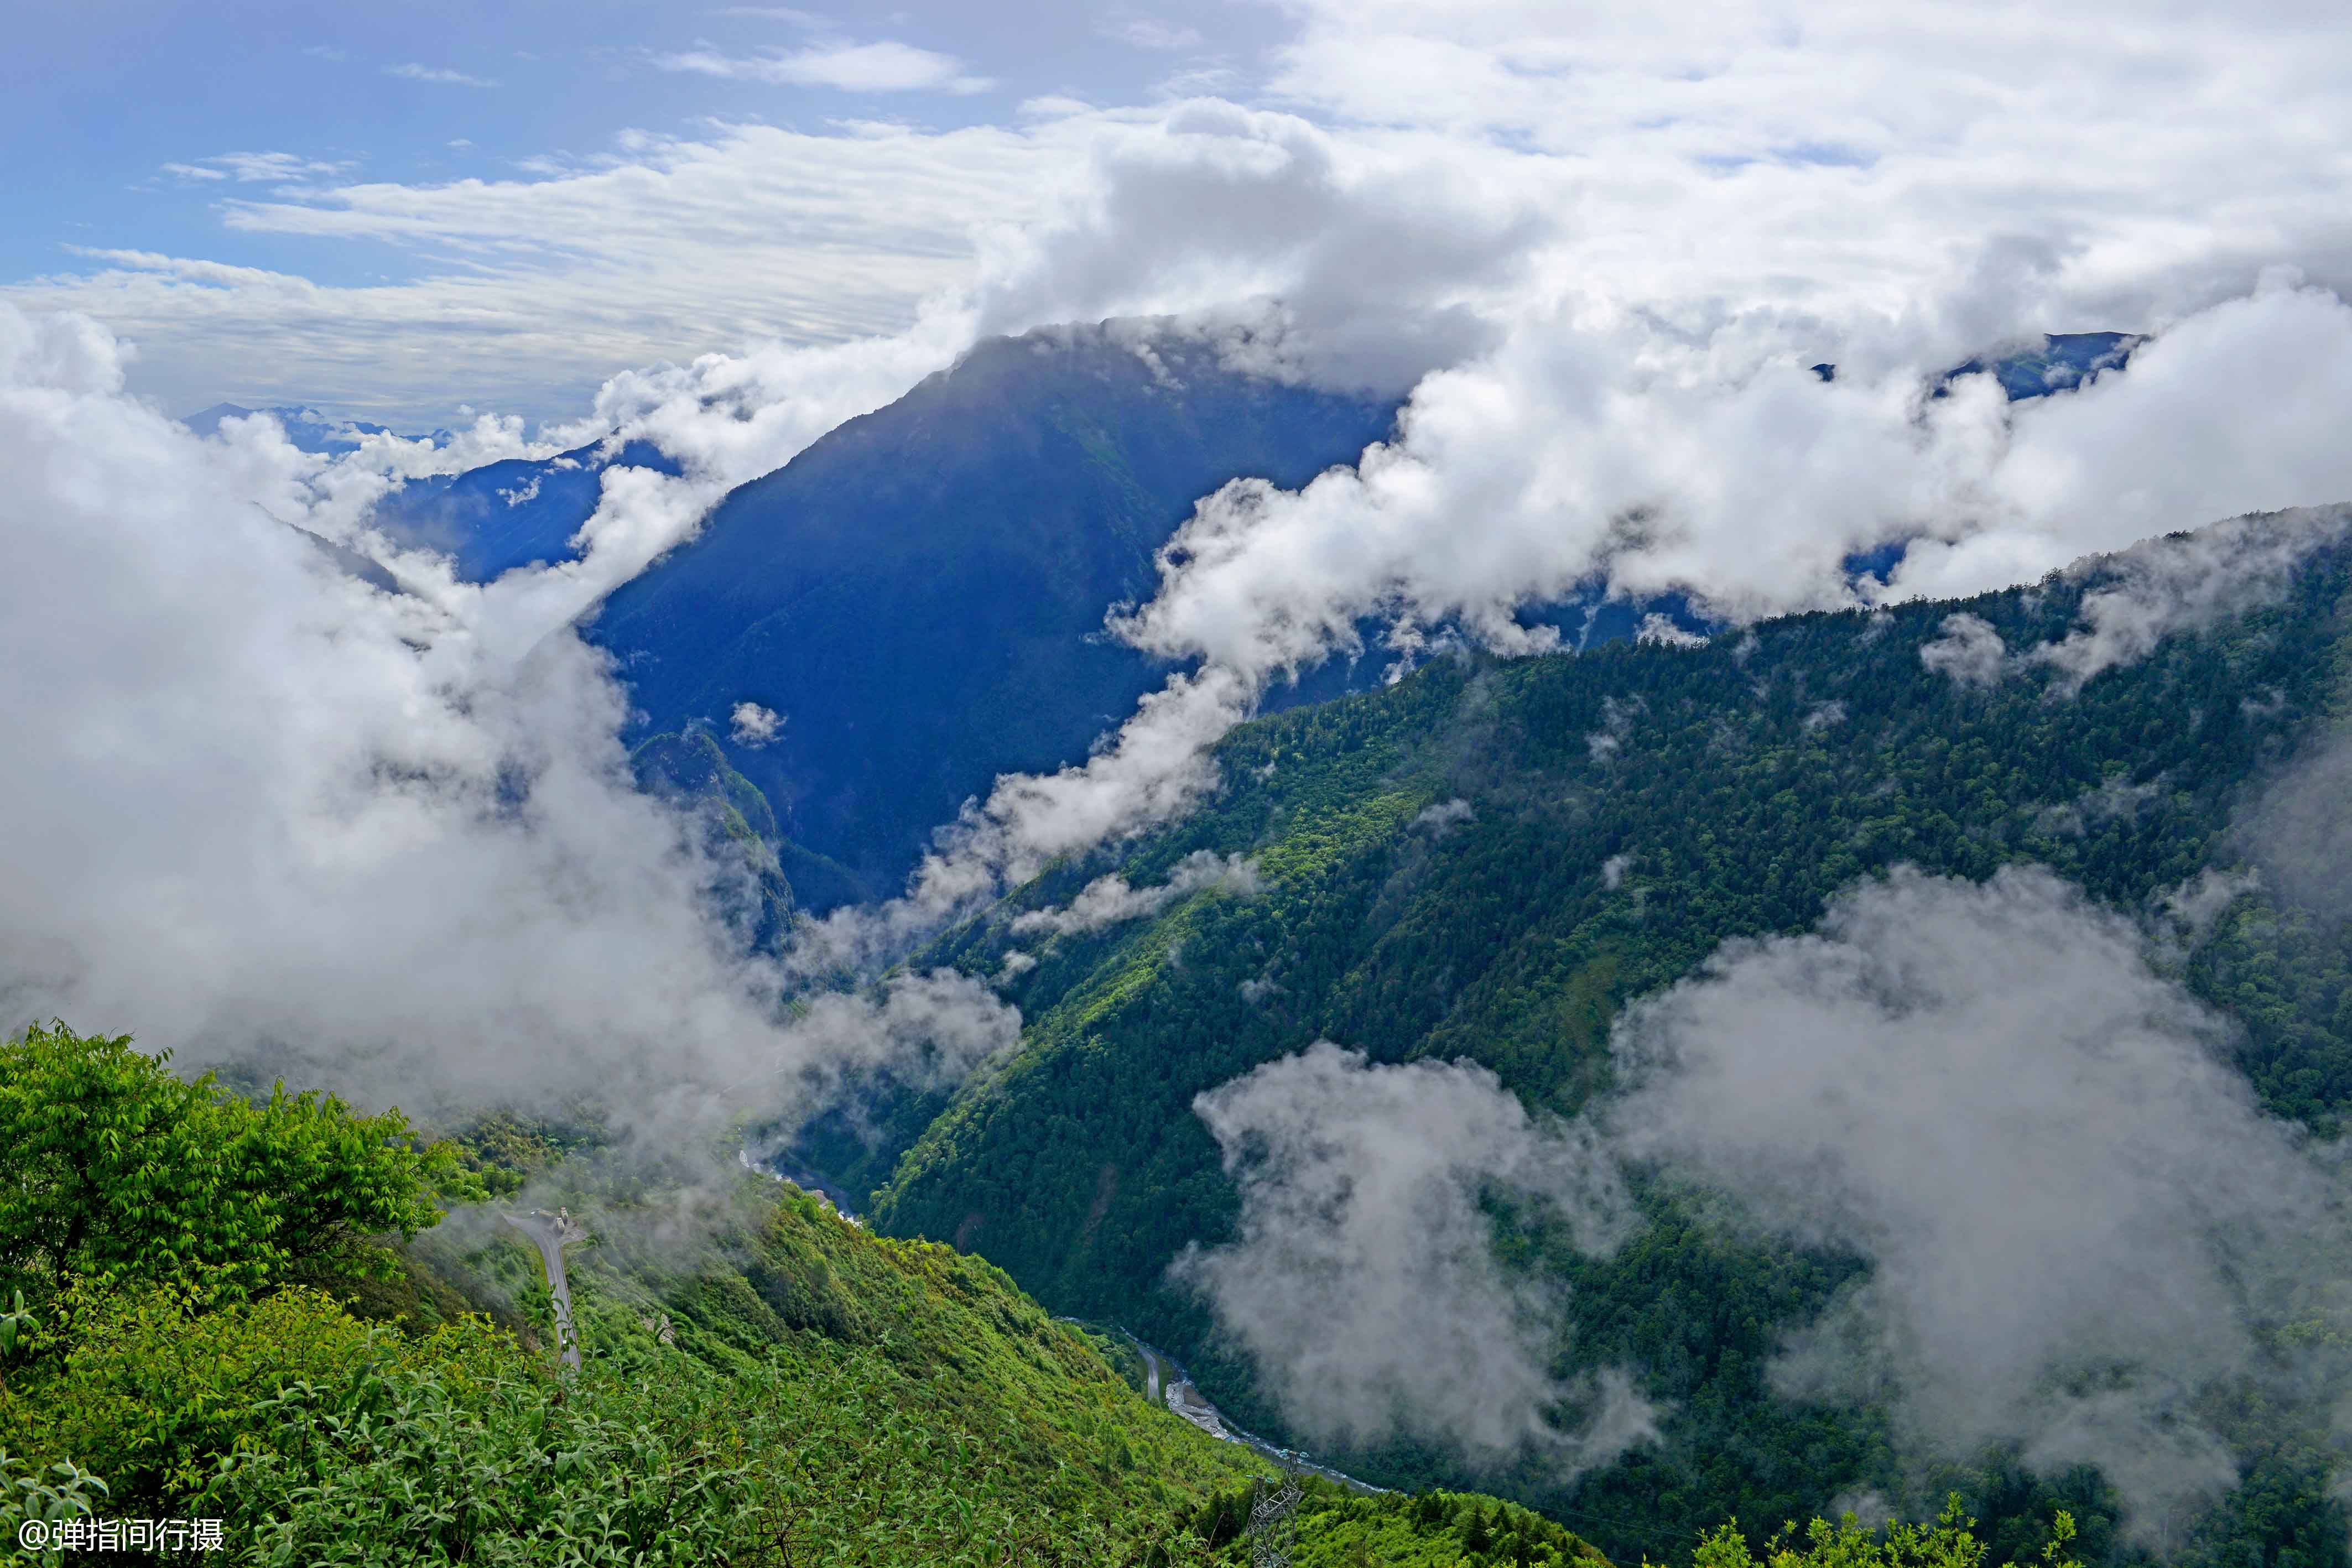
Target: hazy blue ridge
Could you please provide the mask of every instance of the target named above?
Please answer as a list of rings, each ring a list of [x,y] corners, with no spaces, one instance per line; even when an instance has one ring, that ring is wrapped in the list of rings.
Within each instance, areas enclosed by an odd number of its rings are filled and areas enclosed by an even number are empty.
[[[734,766],[769,796],[786,838],[839,862],[877,892],[897,888],[937,826],[1004,772],[1050,769],[1077,759],[1166,677],[1164,667],[1104,634],[1105,611],[1156,589],[1154,553],[1205,495],[1238,476],[1298,486],[1389,432],[1394,404],[1294,386],[1223,368],[1210,350],[1162,342],[1152,363],[1104,332],[1054,333],[986,342],[888,407],[840,426],[780,470],[730,495],[696,539],[613,595],[590,634],[617,657],[649,733],[710,722]],[[729,715],[747,700],[783,716],[782,731],[756,750],[728,739]]]
[[[520,567],[577,558],[570,539],[595,511],[604,471],[614,467],[642,467],[675,476],[679,465],[650,443],[632,440],[607,453],[598,442],[542,460],[509,459],[458,475],[411,481],[378,504],[373,520],[395,537],[452,555],[461,580],[484,582]]]

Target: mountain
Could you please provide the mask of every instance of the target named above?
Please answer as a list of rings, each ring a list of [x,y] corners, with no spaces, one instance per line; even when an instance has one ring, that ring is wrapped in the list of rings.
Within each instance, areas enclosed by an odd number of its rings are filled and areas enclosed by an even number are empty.
[[[646,717],[636,739],[704,725],[732,767],[767,796],[790,842],[848,873],[801,896],[812,911],[897,891],[937,828],[1002,773],[1047,771],[1076,761],[1165,676],[1162,668],[1103,633],[1105,612],[1157,590],[1153,554],[1204,496],[1237,476],[1297,486],[1389,434],[1397,404],[1281,383],[1226,368],[1210,347],[1128,321],[988,340],[885,409],[844,424],[781,469],[730,494],[695,538],[612,596],[589,634],[615,655]],[[546,460],[501,462],[458,476],[411,482],[379,505],[374,521],[398,537],[448,552],[469,580],[573,555],[570,538],[595,509],[605,470],[639,465],[676,474],[677,464],[642,442],[593,444]],[[2097,332],[2063,336],[1992,366],[2013,398],[2039,396],[2126,359],[2136,338]],[[1650,612],[1705,631],[1676,596],[1641,605],[1594,599],[1530,611],[1576,648],[1632,635]],[[1268,695],[1269,711],[1364,689],[1379,671],[1337,661]],[[746,701],[780,716],[774,734],[735,736],[730,715]],[[1855,575],[1885,570],[1898,546],[1848,562]]]
[[[2324,765],[2352,660],[2352,559],[2341,512],[2228,524],[1971,601],[1773,620],[1695,650],[1620,643],[1571,657],[1439,660],[1393,687],[1252,722],[1218,747],[1222,790],[1196,817],[1111,854],[1056,868],[925,956],[997,983],[1025,1019],[1018,1051],[942,1102],[891,1107],[871,1150],[836,1129],[802,1157],[879,1184],[869,1218],[887,1233],[946,1240],[990,1258],[1054,1310],[1129,1324],[1188,1359],[1209,1394],[1259,1429],[1279,1429],[1283,1411],[1197,1296],[1169,1282],[1180,1252],[1234,1238],[1241,1201],[1195,1099],[1328,1039],[1388,1063],[1472,1060],[1537,1110],[1570,1115],[1611,1092],[1612,1029],[1628,1008],[1754,942],[1811,932],[1842,893],[1909,869],[1985,886],[2000,868],[2032,864],[2166,936],[2167,970],[2228,1026],[2231,1059],[2267,1113],[2333,1136],[2352,1108],[2352,926],[2340,916],[2340,801]],[[1640,1366],[1664,1438],[1574,1481],[1539,1457],[1486,1478],[1629,1559],[1710,1518],[1791,1519],[1858,1487],[1903,1496],[1885,1409],[1783,1398],[1765,1369],[1859,1277],[1853,1254],[1723,1229],[1702,1196],[1658,1185],[1641,1193],[1643,1228],[1611,1257],[1587,1257],[1540,1232],[1517,1236],[1511,1254],[1566,1296],[1578,1364]],[[2182,1541],[2318,1542],[2319,1561],[2343,1561],[2342,1527],[2328,1497],[2324,1420],[2252,1396],[2219,1421],[2238,1489]],[[2090,1556],[2122,1559],[2121,1505],[2091,1469],[2036,1474],[2014,1448],[1973,1454],[1947,1474],[1997,1533],[2032,1534],[2062,1505],[2085,1518]],[[1201,879],[1125,923],[1051,918],[1097,875],[1157,888],[1193,856],[1249,857],[1254,883]],[[2296,847],[2254,875],[2249,837],[2283,779],[2305,779]],[[1393,1486],[1460,1471],[1442,1450],[1392,1443],[1339,1461]],[[1996,996],[2014,977],[1985,971],[1969,983]]]
[[[1954,369],[1939,381],[1936,394],[1941,396],[1949,382],[1959,376],[1991,371],[2010,402],[2026,401],[2076,388],[2106,371],[2126,369],[2131,354],[2144,340],[2140,335],[2112,331],[2044,335],[2040,350],[2024,350],[1990,361],[1977,357]]]
[[[362,421],[336,419],[311,408],[288,405],[255,409],[222,402],[180,421],[201,437],[215,435],[224,419],[250,417],[257,413],[276,418],[291,444],[299,450],[316,455],[331,455],[357,448],[360,436],[394,434],[387,426]],[[437,443],[447,438],[449,432],[436,431],[427,435],[407,437]]]
[[[728,763],[724,753],[706,729],[697,727],[684,733],[658,735],[640,744],[631,756],[633,770],[638,788],[703,812],[708,825],[708,847],[740,859],[750,873],[750,884],[730,901],[734,925],[753,946],[766,946],[780,937],[796,908],[829,909],[864,898],[865,890],[845,868],[796,844],[780,832],[766,797]]]
[[[2025,402],[2078,387],[2106,371],[2126,369],[2132,352],[2145,340],[2142,335],[2104,330],[2092,332],[2042,335],[2039,348],[2021,348],[1997,357],[1976,356],[1934,378],[1930,396],[1948,397],[1951,382],[1961,376],[1990,372],[2010,402]],[[1824,361],[1809,367],[1824,382],[1836,380],[1837,365]]]
[[[1076,759],[1165,675],[1150,660],[1103,634],[1105,612],[1155,590],[1154,553],[1203,496],[1237,476],[1297,486],[1388,433],[1394,403],[1293,386],[1225,368],[1212,349],[1163,337],[1144,355],[1121,330],[1091,328],[987,341],[887,408],[840,426],[778,471],[728,496],[697,538],[612,596],[589,632],[616,657],[651,734],[711,724],[731,763],[772,800],[788,838],[846,866],[875,893],[895,892],[938,826],[1003,771],[1049,770]],[[730,716],[746,701],[781,716],[772,738],[754,745],[734,738]]]
[[[642,467],[675,476],[679,466],[648,442],[593,443],[548,459],[509,459],[456,475],[410,480],[378,504],[373,521],[405,542],[451,554],[461,580],[487,582],[512,569],[575,558],[570,539],[593,513],[601,497],[603,474],[612,467]]]

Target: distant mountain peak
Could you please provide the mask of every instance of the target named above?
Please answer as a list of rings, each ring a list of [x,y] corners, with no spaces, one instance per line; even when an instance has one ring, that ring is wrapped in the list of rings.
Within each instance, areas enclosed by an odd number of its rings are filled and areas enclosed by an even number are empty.
[[[337,417],[308,405],[273,405],[256,408],[223,402],[184,418],[179,423],[201,437],[216,436],[224,421],[266,414],[277,420],[291,444],[299,450],[318,455],[332,455],[356,449],[365,436],[397,434],[390,427],[372,422]],[[449,438],[449,431],[438,430],[428,434],[401,437],[438,444]]]

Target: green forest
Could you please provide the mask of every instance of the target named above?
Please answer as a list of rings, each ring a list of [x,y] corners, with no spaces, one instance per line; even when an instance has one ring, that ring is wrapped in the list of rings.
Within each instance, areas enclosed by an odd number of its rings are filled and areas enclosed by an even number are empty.
[[[2281,594],[2181,632],[2075,688],[2053,663],[2013,658],[2003,680],[1964,685],[1920,657],[1955,612],[1988,622],[2011,651],[2060,642],[2120,569],[2095,570],[1965,601],[1783,618],[1694,647],[1643,643],[1508,662],[1442,656],[1387,690],[1257,720],[1222,743],[1219,794],[1195,815],[1105,860],[1061,865],[945,939],[927,959],[998,977],[1027,1020],[1019,1050],[943,1102],[898,1103],[871,1147],[829,1134],[812,1145],[876,1188],[873,1219],[886,1232],[945,1239],[990,1258],[1055,1310],[1129,1325],[1187,1358],[1218,1402],[1260,1430],[1281,1431],[1283,1416],[1167,1268],[1186,1242],[1231,1235],[1237,1201],[1193,1097],[1326,1038],[1384,1061],[1465,1058],[1487,1066],[1530,1107],[1570,1114],[1611,1088],[1610,1030],[1624,1003],[1688,976],[1727,941],[1809,930],[1838,891],[1901,865],[1977,882],[2020,862],[2047,866],[2107,907],[2153,920],[2175,889],[2247,856],[2237,822],[2270,778],[2324,742],[2346,700],[2347,557],[2332,548],[2306,558]],[[1567,1485],[1534,1461],[1488,1482],[1584,1533],[1615,1560],[1668,1557],[1721,1520],[1800,1518],[1858,1477],[1899,1495],[1906,1485],[1881,1412],[1786,1401],[1763,1378],[1775,1346],[1864,1265],[1837,1252],[1764,1244],[1715,1222],[1686,1193],[1643,1191],[1645,1228],[1615,1256],[1595,1260],[1532,1234],[1499,1238],[1525,1269],[1572,1285],[1573,1355],[1583,1364],[1635,1364],[1668,1416],[1664,1440]],[[2332,1137],[2352,1101],[2352,950],[2340,920],[2234,882],[2225,907],[2166,963],[2235,1026],[2235,1058],[2269,1111]],[[2198,1563],[2342,1563],[2346,1550],[2316,1427],[2255,1409],[2231,1427],[2239,1486],[2171,1555]],[[2038,1474],[2014,1451],[1990,1450],[1909,1491],[1914,1507],[1957,1490],[2007,1561],[2032,1556],[2062,1509],[2079,1520],[2087,1562],[2144,1555],[2117,1531],[2118,1503],[2096,1471]],[[1252,858],[1261,884],[1253,897],[1209,888],[1128,924],[1024,939],[1013,924],[1113,869],[1141,888],[1200,851]],[[1459,1469],[1447,1455],[1402,1445],[1325,1457],[1390,1486],[1430,1485]],[[1433,834],[1422,813],[1455,800],[1461,820]]]

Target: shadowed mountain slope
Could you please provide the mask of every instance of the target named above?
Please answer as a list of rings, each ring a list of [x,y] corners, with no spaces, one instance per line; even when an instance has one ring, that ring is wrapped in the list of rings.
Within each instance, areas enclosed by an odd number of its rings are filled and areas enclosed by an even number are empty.
[[[380,502],[373,517],[377,526],[410,543],[446,552],[454,558],[460,579],[485,582],[516,568],[575,558],[570,539],[596,510],[606,469],[641,466],[674,476],[679,467],[649,442],[621,443],[609,451],[600,442],[542,460],[509,459],[452,476],[413,480]]]
[[[936,827],[1003,772],[1049,769],[1075,760],[1164,677],[1151,661],[1102,633],[1106,610],[1155,588],[1154,552],[1202,497],[1234,476],[1259,476],[1295,486],[1387,433],[1394,405],[1284,384],[1224,368],[1211,349],[1161,339],[1148,357],[1126,331],[1091,328],[989,341],[887,408],[842,425],[780,470],[730,495],[696,539],[613,595],[590,633],[615,655],[652,731],[707,721],[725,737],[735,705],[751,701],[782,716],[773,741],[755,747],[727,742],[729,760],[773,802],[786,837],[846,865],[877,893],[895,891]]]
[[[782,468],[731,493],[694,539],[614,593],[590,633],[616,655],[645,716],[636,737],[708,726],[734,766],[771,800],[783,840],[845,867],[863,897],[894,893],[937,827],[1002,773],[1048,770],[1078,760],[1166,672],[1103,632],[1106,612],[1157,590],[1153,555],[1202,497],[1241,476],[1297,486],[1389,434],[1396,403],[1297,387],[1228,368],[1212,346],[1134,321],[988,340],[887,407],[842,425]],[[380,505],[375,521],[397,536],[452,553],[462,577],[478,580],[538,562],[566,559],[613,467],[677,468],[649,444],[631,441],[411,483]],[[2061,337],[1990,366],[2012,398],[2039,396],[2123,362],[2136,339],[2098,332]],[[1635,606],[1592,594],[1527,612],[1579,648],[1630,635],[1650,611],[1702,630],[1678,595]],[[1267,696],[1269,710],[1359,691],[1379,680],[1383,658],[1329,663]],[[730,716],[744,702],[780,716],[780,728],[734,736]],[[1900,546],[1848,563],[1857,574],[1885,568]],[[836,899],[799,890],[820,913]]]

